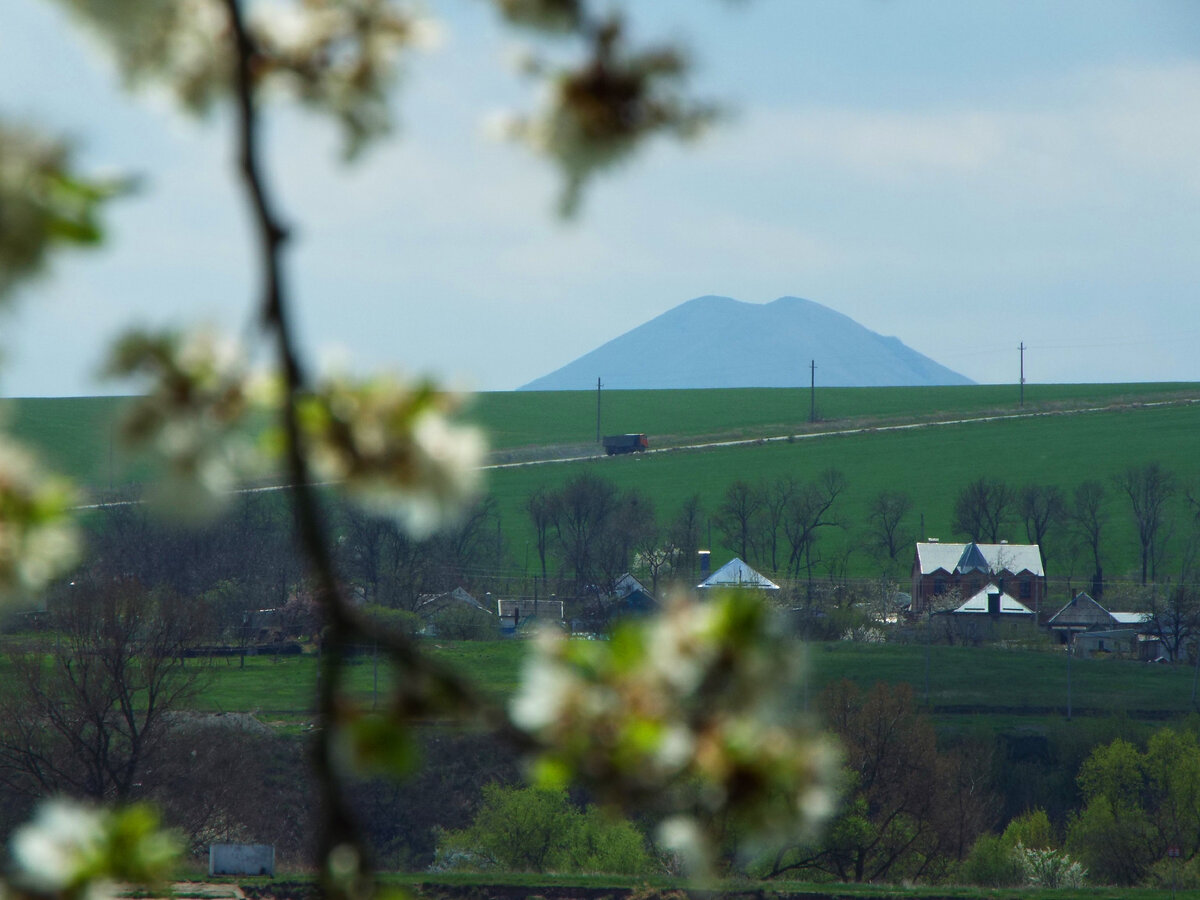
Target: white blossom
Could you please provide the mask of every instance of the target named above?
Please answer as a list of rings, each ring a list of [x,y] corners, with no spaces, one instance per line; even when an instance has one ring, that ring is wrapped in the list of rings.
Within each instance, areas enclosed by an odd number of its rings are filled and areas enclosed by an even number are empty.
[[[64,480],[44,475],[28,452],[11,442],[0,438],[0,593],[40,588],[76,561],[78,535],[68,514],[73,494]]]
[[[41,803],[33,820],[17,829],[10,842],[17,881],[41,893],[53,893],[76,884],[99,865],[105,850],[105,817],[101,811],[66,800],[54,800]]]

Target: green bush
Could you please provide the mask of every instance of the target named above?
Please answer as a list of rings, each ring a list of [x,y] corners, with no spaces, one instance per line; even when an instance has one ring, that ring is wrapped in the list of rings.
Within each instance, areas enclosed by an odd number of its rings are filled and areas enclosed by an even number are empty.
[[[469,828],[441,833],[434,870],[482,870],[495,869],[512,872],[533,872],[647,874],[653,867],[644,836],[628,821],[611,817],[597,807],[578,808],[563,791],[508,787],[493,783],[484,788],[484,801]]]
[[[983,887],[1014,887],[1024,883],[1024,870],[1020,860],[1013,847],[1002,838],[994,835],[986,834],[978,839],[960,867],[959,876],[963,883]]]
[[[1056,846],[1053,830],[1048,816],[1044,810],[1039,808],[1028,812],[1012,820],[1003,832],[1002,840],[1009,849],[1020,845],[1026,848],[1043,850],[1052,849]]]

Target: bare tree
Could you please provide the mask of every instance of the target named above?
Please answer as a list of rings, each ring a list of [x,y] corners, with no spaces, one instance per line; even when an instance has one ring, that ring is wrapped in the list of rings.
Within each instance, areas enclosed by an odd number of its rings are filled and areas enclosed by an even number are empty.
[[[716,515],[718,528],[721,533],[724,546],[745,561],[749,561],[749,554],[756,528],[756,519],[763,507],[763,498],[761,490],[740,479],[729,485]]]
[[[912,498],[907,492],[883,489],[870,502],[867,515],[868,533],[868,541],[879,557],[895,562],[903,548],[911,544],[911,534],[904,526],[905,518],[912,508]]]
[[[604,591],[610,591],[618,580],[631,569],[634,555],[637,550],[656,542],[657,531],[655,511],[653,501],[640,490],[630,489],[621,493],[611,513],[598,530],[594,543],[596,565],[596,578],[592,580],[596,587]]]
[[[1200,595],[1192,584],[1184,582],[1174,586],[1167,585],[1161,592],[1157,589],[1151,591],[1147,610],[1150,614],[1149,626],[1152,634],[1159,638],[1162,647],[1172,661],[1178,661],[1186,650],[1187,645],[1200,633]]]
[[[393,520],[368,513],[347,505],[342,512],[342,535],[337,545],[338,557],[341,567],[366,603],[411,611],[416,611],[420,595],[433,589],[432,559],[427,549],[399,528]]]
[[[144,769],[151,764],[163,741],[167,714],[192,698],[202,670],[185,666],[185,655],[195,631],[187,605],[145,593],[136,583],[78,580],[57,604],[50,617],[55,639],[50,646],[33,646],[9,655],[10,671],[0,690],[0,782],[19,792],[32,795],[63,793],[97,801],[124,802],[137,795]]]
[[[799,487],[793,478],[788,477],[779,479],[769,486],[763,485],[759,490],[762,500],[762,506],[757,521],[758,525],[756,543],[758,547],[758,558],[774,572],[780,571],[778,555],[780,530],[786,514],[786,510]]]
[[[1141,553],[1141,583],[1146,585],[1148,576],[1152,579],[1156,576],[1157,566],[1163,555],[1169,532],[1166,519],[1167,505],[1176,492],[1176,481],[1174,475],[1158,463],[1154,462],[1140,466],[1131,466],[1113,478],[1114,483],[1129,498]]]
[[[788,571],[796,578],[803,567],[811,583],[813,565],[820,560],[814,558],[814,551],[820,529],[838,525],[832,514],[832,508],[846,486],[845,475],[836,469],[831,468],[797,490],[787,508],[784,523],[784,529],[790,548]]]
[[[1030,543],[1037,544],[1041,549],[1043,563],[1047,559],[1046,538],[1049,533],[1060,526],[1067,519],[1067,506],[1064,491],[1057,485],[1026,484],[1019,491],[1018,506],[1019,514],[1024,523],[1027,538]]]
[[[675,558],[672,563],[672,567],[676,572],[685,573],[690,576],[695,573],[698,552],[701,547],[702,528],[704,520],[704,514],[700,495],[694,494],[684,501],[668,530],[668,541],[675,549]]]
[[[1102,484],[1095,480],[1086,480],[1076,487],[1073,496],[1073,502],[1069,515],[1072,527],[1078,540],[1090,550],[1094,566],[1091,581],[1091,595],[1096,599],[1103,597],[1104,587],[1103,572],[1100,552],[1101,536],[1108,517],[1104,504],[1106,492]]]
[[[618,489],[612,482],[589,473],[584,473],[569,480],[563,487],[556,505],[554,522],[556,539],[563,561],[573,574],[577,587],[582,588],[595,582],[598,577],[600,539],[610,517],[614,515],[619,501]]]
[[[550,532],[556,516],[556,505],[559,501],[558,495],[550,491],[543,485],[536,488],[527,501],[526,506],[534,531],[536,548],[540,565],[543,587],[547,579],[547,553],[550,541]]]
[[[966,535],[973,541],[998,543],[1009,520],[1014,499],[1014,492],[1001,480],[980,477],[966,485],[959,493],[955,503],[953,522],[954,530]]]

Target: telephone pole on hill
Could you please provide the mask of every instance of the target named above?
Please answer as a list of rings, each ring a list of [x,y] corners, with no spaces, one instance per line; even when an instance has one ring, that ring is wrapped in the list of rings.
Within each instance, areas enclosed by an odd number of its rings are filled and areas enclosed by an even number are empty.
[[[815,423],[815,360],[810,360],[810,422]]]
[[[1025,348],[1022,340],[1019,346],[1020,356],[1020,383],[1019,404],[1022,409],[1024,405],[1024,387],[1025,381],[1023,360]]]

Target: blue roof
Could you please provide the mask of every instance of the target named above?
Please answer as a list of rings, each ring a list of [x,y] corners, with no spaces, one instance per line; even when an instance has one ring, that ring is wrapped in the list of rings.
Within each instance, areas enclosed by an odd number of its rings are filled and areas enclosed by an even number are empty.
[[[964,573],[972,571],[990,572],[990,566],[984,554],[975,542],[970,542],[964,548],[955,567],[955,573]]]

